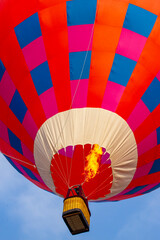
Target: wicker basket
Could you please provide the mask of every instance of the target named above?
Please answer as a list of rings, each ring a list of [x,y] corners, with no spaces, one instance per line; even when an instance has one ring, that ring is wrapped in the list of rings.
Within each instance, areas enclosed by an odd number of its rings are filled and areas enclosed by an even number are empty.
[[[63,212],[62,216],[71,233],[74,234],[76,234],[84,232],[89,231],[90,219],[90,212],[84,198],[79,196],[74,196],[64,199],[64,205]]]

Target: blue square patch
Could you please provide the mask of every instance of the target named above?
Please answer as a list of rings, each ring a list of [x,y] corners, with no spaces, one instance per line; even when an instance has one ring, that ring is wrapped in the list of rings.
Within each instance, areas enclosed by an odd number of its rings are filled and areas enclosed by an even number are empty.
[[[23,48],[34,40],[41,36],[42,35],[39,20],[38,13],[35,13],[35,14],[25,20],[15,27],[15,29],[14,29],[19,43],[21,48]]]
[[[97,1],[98,0],[75,0],[73,1],[68,1],[66,2],[67,6],[67,24],[68,26],[77,25],[90,24],[94,24],[95,20],[96,13]]]
[[[156,159],[158,160],[155,160],[151,169],[149,173],[150,174],[157,173],[155,172],[160,172],[160,159]]]
[[[22,123],[25,115],[27,111],[27,108],[20,95],[18,91],[16,90],[13,97],[9,107],[10,107],[10,108],[20,122]]]
[[[36,89],[38,94],[39,95],[40,95],[47,90],[52,87],[53,87],[53,86],[52,82],[49,68],[48,63],[47,61],[41,64],[37,67],[31,71],[31,75]]]
[[[111,71],[109,76],[109,80],[113,82],[117,83],[123,86],[126,86],[136,65],[136,61],[130,59],[125,57],[118,54],[115,54],[115,56]]]
[[[89,78],[90,67],[91,57],[91,51],[85,51],[81,52],[75,52],[69,53],[70,71],[70,80],[87,79]]]
[[[23,155],[21,144],[21,140],[11,131],[8,129],[8,133],[10,144],[10,146],[16,150],[18,152]]]
[[[144,94],[141,99],[142,99],[142,100],[148,108],[151,113],[159,104],[160,102],[160,81],[156,78],[154,78],[154,79]]]
[[[132,31],[144,36],[147,37],[149,36],[151,32],[157,18],[157,15],[154,14],[144,9],[139,7],[132,4],[129,4],[125,19],[123,26],[125,28]]]

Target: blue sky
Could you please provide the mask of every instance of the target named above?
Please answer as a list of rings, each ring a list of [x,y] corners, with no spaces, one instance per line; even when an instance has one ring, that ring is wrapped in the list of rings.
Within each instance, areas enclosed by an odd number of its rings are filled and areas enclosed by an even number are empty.
[[[22,176],[0,155],[0,239],[5,240],[9,240],[13,239],[20,240],[52,240],[73,239],[78,240],[82,239],[87,240],[97,240],[98,238],[112,240],[144,240],[159,239],[160,217],[160,189],[140,197],[113,203],[90,203],[90,209],[92,214],[91,219],[91,228],[89,233],[71,236],[62,219],[63,200],[56,196],[38,188]]]

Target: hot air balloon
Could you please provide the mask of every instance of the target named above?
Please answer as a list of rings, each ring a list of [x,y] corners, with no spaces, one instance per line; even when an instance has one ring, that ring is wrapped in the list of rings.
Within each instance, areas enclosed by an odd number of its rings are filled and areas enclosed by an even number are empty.
[[[40,188],[56,194],[64,199],[63,217],[72,234],[75,234],[89,230],[90,214],[87,201],[117,201],[145,194],[154,190],[160,186],[160,44],[160,0],[69,0],[5,0],[0,2],[0,150],[15,169]]]

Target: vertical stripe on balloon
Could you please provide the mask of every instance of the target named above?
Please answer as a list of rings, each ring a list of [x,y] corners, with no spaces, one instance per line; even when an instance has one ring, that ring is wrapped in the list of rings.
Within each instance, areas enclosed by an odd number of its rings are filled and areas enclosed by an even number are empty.
[[[71,85],[72,108],[81,107],[86,107],[87,102],[88,82],[90,70],[91,54],[92,49],[93,33],[97,4],[97,0],[81,1],[76,0],[74,1],[67,1],[67,20],[68,30],[69,52],[70,75]]]
[[[106,1],[100,0],[97,3],[97,10],[94,28],[93,37],[92,51],[91,62],[88,92],[87,107],[101,107],[104,95],[109,93],[105,92],[108,79],[113,63],[114,58],[119,39],[121,32],[128,5],[128,3],[123,1],[118,1],[115,5],[115,2],[111,0]]]
[[[25,20],[15,28],[16,35],[20,45],[27,65],[30,71],[32,79],[38,94],[40,97],[41,102],[46,116],[46,118],[53,116],[52,114],[51,116],[51,110],[49,114],[48,111],[48,106],[52,104],[53,107],[49,109],[53,109],[52,113],[54,114],[57,113],[56,100],[55,101],[53,86],[49,68],[46,55],[44,43],[43,41],[41,29],[39,21],[38,13],[35,13],[35,14]],[[53,95],[54,96],[49,98],[47,103],[45,104],[44,105],[44,101],[46,101],[43,96],[45,95],[45,97],[49,97],[49,93],[48,95],[49,89],[52,89]],[[43,101],[41,100],[44,99]]]
[[[137,104],[140,100],[145,91],[149,86],[156,75],[160,67],[159,63],[156,60],[159,55],[159,48],[157,44],[155,44],[157,36],[156,31],[159,26],[158,22],[157,15],[150,12],[135,5],[129,4],[125,20],[123,25],[123,29],[124,28],[137,34],[142,36],[139,36],[139,41],[141,38],[141,45],[142,43],[141,52],[139,56],[137,64],[133,72],[122,97],[117,108],[116,113],[123,117],[125,119],[127,119]],[[148,38],[145,44],[144,43],[145,38]]]
[[[71,96],[69,68],[69,60],[68,37],[67,20],[66,5],[66,1],[53,5],[52,7],[46,8],[42,10],[38,13],[40,22],[43,39],[49,67],[55,95],[58,111],[64,111],[70,108],[71,104]]]

